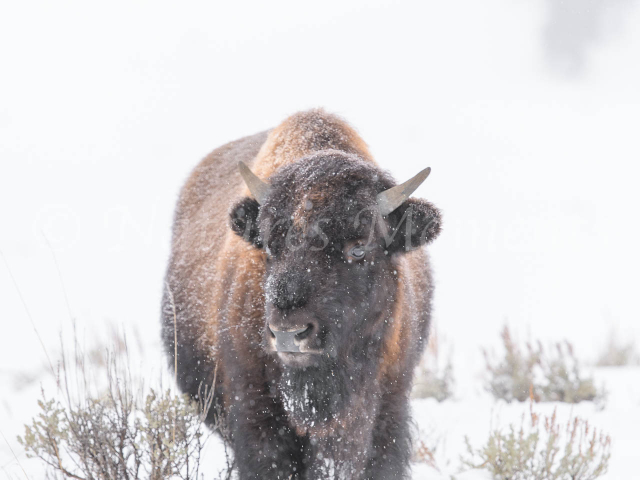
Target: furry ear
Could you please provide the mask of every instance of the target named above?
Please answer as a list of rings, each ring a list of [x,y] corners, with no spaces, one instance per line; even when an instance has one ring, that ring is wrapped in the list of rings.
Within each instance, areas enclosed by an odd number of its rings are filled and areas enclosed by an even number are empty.
[[[431,242],[438,236],[441,230],[441,213],[435,206],[425,200],[410,198],[387,216],[388,231],[385,237],[385,248],[391,253],[413,250]]]
[[[245,197],[236,203],[230,210],[230,225],[232,230],[246,241],[252,244],[258,248],[262,248],[262,240],[259,234],[257,219],[259,213],[260,207],[259,203],[253,198],[249,197]]]

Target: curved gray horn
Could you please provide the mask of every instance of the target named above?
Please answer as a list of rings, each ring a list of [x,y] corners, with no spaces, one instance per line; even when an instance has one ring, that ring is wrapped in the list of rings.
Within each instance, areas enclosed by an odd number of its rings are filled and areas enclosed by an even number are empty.
[[[238,164],[238,168],[241,175],[251,193],[260,205],[264,202],[270,190],[270,185],[262,180],[254,174],[244,162],[240,161]]]
[[[386,190],[377,195],[377,203],[379,207],[379,210],[382,215],[387,215],[400,206],[404,201],[408,199],[413,192],[420,186],[429,175],[431,171],[431,167],[427,167],[409,180],[401,184]]]

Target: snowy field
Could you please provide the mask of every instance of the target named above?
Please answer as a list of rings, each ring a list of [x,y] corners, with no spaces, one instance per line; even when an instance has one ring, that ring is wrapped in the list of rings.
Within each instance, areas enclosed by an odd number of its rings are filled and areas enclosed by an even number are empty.
[[[640,67],[640,0],[498,0],[447,2],[327,1],[312,5],[299,2],[212,3],[124,2],[4,2],[0,19],[0,293],[3,311],[0,353],[0,477],[41,479],[41,465],[26,458],[15,438],[36,411],[40,385],[53,394],[47,360],[59,358],[59,335],[70,337],[74,318],[80,336],[88,345],[107,338],[114,324],[136,345],[135,371],[151,383],[168,377],[159,337],[159,309],[164,269],[168,257],[171,219],[179,187],[195,164],[212,149],[228,141],[272,127],[295,111],[320,105],[346,118],[369,144],[377,161],[400,181],[431,165],[433,174],[416,193],[442,208],[446,228],[430,248],[436,277],[434,322],[451,347],[456,382],[453,400],[414,400],[416,426],[437,442],[436,459],[440,472],[415,464],[414,478],[488,479],[476,471],[456,473],[466,434],[475,445],[485,441],[492,423],[518,421],[529,405],[496,403],[483,389],[481,347],[497,347],[503,323],[524,337],[571,341],[584,364],[592,364],[614,328],[622,339],[640,341],[640,260],[638,215]],[[595,368],[595,380],[610,392],[603,411],[589,403],[557,405],[559,416],[580,415],[611,434],[613,445],[608,480],[636,478],[640,435],[640,368]],[[212,442],[206,464],[212,477],[221,467],[219,444]],[[538,411],[549,414],[556,404],[538,404]]]

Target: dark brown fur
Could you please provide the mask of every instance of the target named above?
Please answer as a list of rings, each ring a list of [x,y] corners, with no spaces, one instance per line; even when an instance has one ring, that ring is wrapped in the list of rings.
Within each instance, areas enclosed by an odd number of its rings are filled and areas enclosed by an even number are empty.
[[[287,368],[271,348],[264,319],[280,315],[281,310],[265,299],[265,279],[288,274],[296,265],[290,260],[268,264],[260,233],[276,222],[250,195],[237,170],[238,161],[244,161],[258,176],[283,186],[304,174],[301,165],[335,170],[338,180],[325,186],[297,181],[279,200],[277,190],[272,196],[273,211],[290,208],[291,228],[305,229],[313,219],[301,203],[310,198],[316,212],[348,211],[335,196],[348,197],[357,189],[361,205],[373,201],[377,192],[394,185],[386,173],[379,172],[364,142],[344,121],[319,109],[295,114],[273,130],[230,143],[209,154],[192,173],[181,193],[175,216],[171,257],[166,277],[167,290],[174,296],[173,306],[166,291],[163,302],[163,337],[167,352],[174,357],[174,305],[177,318],[179,388],[197,398],[203,385],[211,385],[216,371],[215,397],[228,424],[241,479],[314,478],[393,479],[406,477],[410,447],[408,425],[408,399],[413,373],[427,339],[430,316],[432,285],[427,255],[423,248],[404,251],[409,240],[400,228],[392,243],[370,253],[376,281],[365,300],[379,316],[358,326],[357,333],[337,346],[339,353],[309,368]],[[440,222],[437,210],[427,202],[410,200],[385,220],[393,229],[408,206],[416,206],[414,218],[424,223],[427,243],[438,235]],[[350,238],[338,222],[326,228],[332,246],[345,244]],[[308,277],[318,285],[327,284],[324,270],[314,270]],[[321,311],[321,303],[310,290],[304,300]],[[256,223],[246,228],[242,218],[233,217],[239,211]],[[304,404],[302,393],[308,386],[311,399]],[[354,268],[339,262],[346,276]],[[303,256],[313,264],[312,252]],[[421,240],[412,237],[413,246]]]

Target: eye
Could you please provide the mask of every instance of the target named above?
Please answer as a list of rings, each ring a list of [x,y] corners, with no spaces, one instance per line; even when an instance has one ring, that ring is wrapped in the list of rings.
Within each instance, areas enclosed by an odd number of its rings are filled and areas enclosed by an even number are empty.
[[[348,252],[348,261],[357,261],[361,260],[365,257],[366,251],[363,245],[354,245]]]

